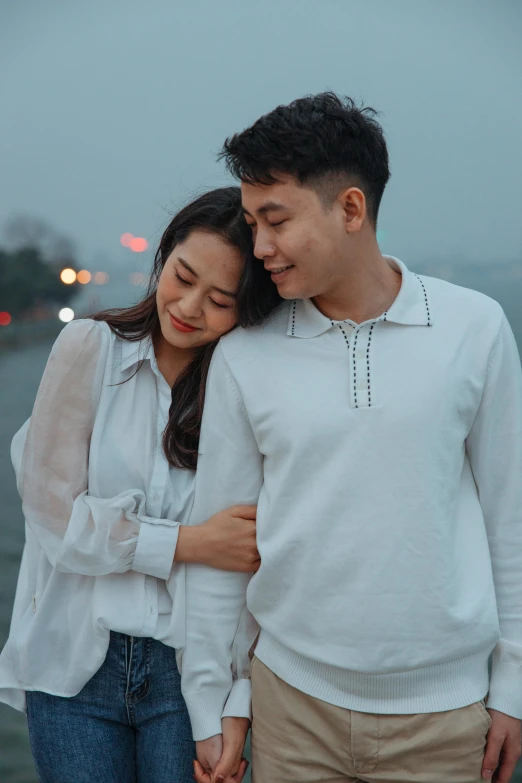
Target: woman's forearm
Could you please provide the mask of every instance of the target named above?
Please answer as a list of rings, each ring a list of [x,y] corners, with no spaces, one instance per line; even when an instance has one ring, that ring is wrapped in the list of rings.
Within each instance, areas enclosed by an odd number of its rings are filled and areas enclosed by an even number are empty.
[[[205,550],[205,531],[204,526],[192,526],[180,525],[178,539],[174,558],[174,562],[183,563],[203,563],[203,553]]]
[[[256,506],[234,506],[216,514],[201,525],[191,526],[181,525],[174,559],[177,563],[198,563],[222,570],[242,572],[256,572],[259,567],[259,554],[257,550],[255,520]]]

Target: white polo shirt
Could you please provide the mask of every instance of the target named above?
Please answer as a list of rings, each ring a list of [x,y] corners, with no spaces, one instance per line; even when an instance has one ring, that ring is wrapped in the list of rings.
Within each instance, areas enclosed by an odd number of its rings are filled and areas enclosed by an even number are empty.
[[[283,680],[310,695],[345,708],[376,713],[416,713],[457,709],[489,695],[489,706],[522,719],[522,375],[515,340],[500,306],[484,295],[438,280],[413,274],[397,259],[387,258],[403,277],[399,295],[385,314],[360,324],[330,321],[308,299],[285,303],[260,327],[236,330],[220,341],[209,375],[191,524],[198,524],[232,503],[258,503],[258,543],[262,564],[254,578],[192,565],[187,571],[186,647],[183,658],[183,687],[197,740],[220,732],[221,713],[232,715],[248,715],[248,650],[261,626],[256,655]],[[488,684],[488,656],[494,651],[492,681]]]

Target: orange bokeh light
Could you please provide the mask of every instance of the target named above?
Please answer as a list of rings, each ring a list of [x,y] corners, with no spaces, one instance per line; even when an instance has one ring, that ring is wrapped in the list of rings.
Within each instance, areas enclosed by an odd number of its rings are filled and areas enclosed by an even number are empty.
[[[129,245],[130,249],[135,252],[141,252],[145,251],[148,247],[148,243],[146,239],[141,237],[134,237]]]
[[[4,311],[0,313],[0,326],[8,326],[11,322],[12,319],[10,314],[8,312]]]
[[[61,271],[60,278],[63,283],[68,285],[72,284],[76,281],[77,277],[76,271],[70,268],[66,268]]]
[[[109,275],[105,272],[99,271],[94,274],[94,278],[93,279],[95,284],[100,285],[106,284],[109,280]]]
[[[78,272],[77,277],[78,282],[82,284],[86,284],[90,282],[92,278],[91,273],[86,270],[82,270]]]
[[[130,247],[131,242],[134,238],[132,234],[127,232],[123,234],[122,234],[120,238],[120,243],[125,247]]]

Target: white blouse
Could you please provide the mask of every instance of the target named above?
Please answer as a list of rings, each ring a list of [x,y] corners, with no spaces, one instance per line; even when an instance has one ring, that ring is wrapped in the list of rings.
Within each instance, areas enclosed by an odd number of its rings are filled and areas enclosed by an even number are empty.
[[[0,657],[0,700],[20,710],[25,709],[25,691],[37,690],[60,696],[75,696],[104,662],[111,630],[141,637],[152,637],[176,649],[180,657],[185,637],[185,565],[173,562],[180,524],[187,523],[193,500],[194,472],[170,467],[162,451],[162,435],[167,422],[172,391],[157,368],[152,341],[130,342],[117,337],[105,323],[79,319],[66,325],[53,346],[38,392],[31,418],[14,437],[11,452],[26,521],[26,537],[9,638]]]

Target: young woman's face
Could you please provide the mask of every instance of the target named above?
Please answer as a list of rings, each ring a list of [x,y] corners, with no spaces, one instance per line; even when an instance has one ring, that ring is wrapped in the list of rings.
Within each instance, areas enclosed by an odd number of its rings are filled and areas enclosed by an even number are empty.
[[[236,322],[236,295],[244,262],[240,251],[227,243],[218,235],[201,230],[194,230],[184,242],[176,245],[167,260],[161,274],[158,285],[156,299],[162,334],[166,341],[177,348],[194,349],[214,341],[232,329]]]

